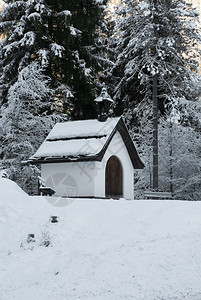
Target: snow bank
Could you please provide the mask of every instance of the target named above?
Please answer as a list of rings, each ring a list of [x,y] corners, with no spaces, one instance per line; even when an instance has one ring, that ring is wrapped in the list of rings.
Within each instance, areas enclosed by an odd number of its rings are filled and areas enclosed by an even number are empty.
[[[201,300],[201,287],[200,283],[201,275],[201,220],[200,216],[201,202],[163,201],[88,200],[75,200],[71,205],[61,208],[53,207],[42,197],[30,197],[8,179],[0,179],[0,235],[1,239],[0,248],[0,300],[32,300],[36,299],[49,300],[75,300],[79,299],[112,300],[122,299],[149,300],[183,300]],[[49,247],[42,246],[44,232],[48,233],[53,238]],[[26,243],[27,233],[35,233],[35,242]],[[51,215],[59,216],[59,222],[54,224],[49,221]]]

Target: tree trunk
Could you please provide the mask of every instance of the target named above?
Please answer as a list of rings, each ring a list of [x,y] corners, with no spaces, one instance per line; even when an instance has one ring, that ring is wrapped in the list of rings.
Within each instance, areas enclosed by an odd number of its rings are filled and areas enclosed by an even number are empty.
[[[153,102],[153,189],[154,191],[158,191],[158,110],[157,91],[157,78],[158,78],[157,74],[153,76],[153,100],[152,98]]]
[[[173,134],[172,121],[170,121],[169,130],[170,137],[169,139],[170,149],[169,153],[170,157],[170,191],[172,194],[172,196],[174,191],[173,190]]]

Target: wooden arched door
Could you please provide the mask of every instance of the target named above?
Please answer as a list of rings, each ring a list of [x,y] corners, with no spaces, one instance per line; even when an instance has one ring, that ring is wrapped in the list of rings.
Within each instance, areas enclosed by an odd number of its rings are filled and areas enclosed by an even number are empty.
[[[119,198],[123,196],[123,175],[122,168],[121,164],[119,160],[116,156],[111,156],[107,162],[106,166],[105,175],[105,191],[106,197],[112,197]]]

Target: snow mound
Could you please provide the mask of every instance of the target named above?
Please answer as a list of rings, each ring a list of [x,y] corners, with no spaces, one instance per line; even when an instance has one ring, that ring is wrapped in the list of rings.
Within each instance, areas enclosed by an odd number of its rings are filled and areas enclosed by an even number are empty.
[[[201,202],[163,201],[127,201],[123,199],[118,201],[110,200],[76,200],[68,206],[60,208],[52,206],[46,201],[45,197],[31,197],[26,194],[14,183],[7,179],[1,179],[0,184],[0,209],[1,213],[0,234],[1,239],[0,248],[0,300],[22,300],[26,299],[61,300],[71,299],[104,300],[130,299],[143,300],[201,300],[201,287],[200,283],[201,273],[201,220],[200,216]],[[58,223],[51,223],[50,216],[58,216]],[[28,234],[34,234],[34,238],[28,242],[27,238]],[[46,248],[45,240],[51,242]]]
[[[0,176],[0,184],[1,190],[0,199],[2,200],[6,198],[4,197],[8,197],[12,199],[17,195],[19,196],[19,194],[23,195],[23,197],[28,196],[15,182],[10,180],[6,178],[1,178]]]
[[[16,199],[22,203],[23,202],[29,200],[29,198],[27,194],[14,182],[8,179],[4,178],[0,178],[0,224],[4,220],[9,217],[14,218],[19,212],[18,206],[22,206],[16,203]]]

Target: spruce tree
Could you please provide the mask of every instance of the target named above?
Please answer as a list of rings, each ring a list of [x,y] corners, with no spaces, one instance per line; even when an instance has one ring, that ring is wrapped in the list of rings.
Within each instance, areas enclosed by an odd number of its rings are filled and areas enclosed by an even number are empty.
[[[0,16],[0,34],[4,34],[7,37],[1,42],[0,47],[1,60],[0,66],[2,75],[0,79],[1,98],[4,104],[7,101],[8,91],[10,87],[16,82],[19,72],[33,61],[40,62],[45,74],[51,78],[51,85],[55,92],[53,99],[54,103],[69,113],[73,111],[72,115],[76,118],[86,118],[95,116],[95,108],[93,103],[95,78],[98,66],[96,59],[92,56],[95,45],[96,35],[96,31],[100,22],[104,6],[100,1],[91,1],[81,0],[73,1],[33,0],[15,1],[7,0],[8,5],[2,10]]]
[[[116,13],[118,17],[112,39],[115,49],[114,65],[110,72],[115,81],[116,88],[114,91],[115,100],[125,103],[125,108],[134,103],[135,108],[140,101],[142,110],[152,102],[153,75],[157,75],[157,86],[159,110],[162,114],[166,108],[166,104],[171,103],[173,100],[178,101],[181,97],[190,100],[194,99],[199,95],[194,92],[196,83],[195,80],[198,69],[198,65],[200,34],[198,26],[199,15],[190,3],[184,0],[154,0],[140,1],[122,0]]]
[[[158,186],[158,108],[161,113],[179,106],[182,101],[191,100],[198,98],[196,91],[198,65],[197,56],[199,52],[198,44],[200,41],[199,29],[196,23],[198,20],[198,14],[186,0],[155,0],[139,1],[123,0],[118,11],[118,18],[115,30],[116,34],[115,40],[116,46],[116,61],[111,71],[116,80],[114,92],[114,97],[118,103],[123,104],[124,110],[129,109],[126,113],[130,116],[134,116],[138,113],[138,127],[143,118],[148,122],[152,117],[153,127],[153,188],[157,190]]]
[[[74,26],[79,32],[75,35],[73,43],[69,44],[68,58],[66,61],[66,67],[68,80],[73,88],[74,94],[72,117],[76,119],[85,118],[92,118],[96,116],[96,109],[94,104],[96,81],[97,73],[101,70],[102,66],[100,62],[100,57],[98,41],[98,36],[99,29],[104,21],[104,11],[107,1],[107,0],[98,1],[94,0],[90,1],[86,0],[70,0],[66,1],[67,9],[72,12],[71,21]]]
[[[43,72],[36,63],[32,63],[23,69],[18,76],[18,78],[14,85],[10,87],[8,95],[8,101],[7,105],[3,105],[0,110],[0,126],[1,130],[0,139],[0,169],[6,169],[10,179],[15,181],[26,191],[30,193],[36,193],[37,187],[37,177],[40,173],[39,169],[34,166],[23,165],[22,161],[27,160],[35,152],[51,129],[54,123],[55,116],[45,113],[41,114],[41,111],[48,111],[48,106],[51,106],[51,102],[47,103],[44,99],[51,98],[52,91],[49,87],[49,79],[41,73]]]
[[[69,11],[61,11],[57,15],[53,8],[47,4],[47,2],[42,0],[38,1],[33,0],[31,1],[7,1],[8,5],[3,9],[0,15],[1,19],[0,28],[0,32],[6,36],[1,43],[1,57],[2,75],[0,79],[0,86],[2,93],[2,99],[4,104],[7,100],[9,87],[10,88],[17,80],[19,72],[33,61],[39,61],[47,75],[49,75],[52,81],[52,85],[55,89],[57,95],[57,88],[61,88],[66,90],[68,97],[69,93],[69,89],[67,83],[65,83],[65,89],[61,79],[63,71],[61,69],[64,46],[56,40],[52,32],[54,29],[54,19],[56,18],[61,27],[61,31],[65,29],[70,34],[69,24],[71,15]]]
[[[93,52],[95,48],[96,31],[100,18],[100,14],[105,7],[98,1],[72,1],[34,0],[14,1],[8,0],[7,5],[1,13],[0,33],[4,35],[4,39],[0,42],[0,62],[1,76],[0,80],[1,100],[0,123],[1,127],[0,134],[1,145],[0,154],[0,167],[8,169],[11,178],[27,191],[35,193],[36,185],[36,178],[39,173],[38,168],[22,165],[20,161],[25,160],[33,154],[47,135],[56,120],[67,120],[70,114],[72,118],[85,118],[92,117],[96,114],[93,102],[95,74],[98,64],[93,56]],[[68,113],[63,116],[62,112]]]

